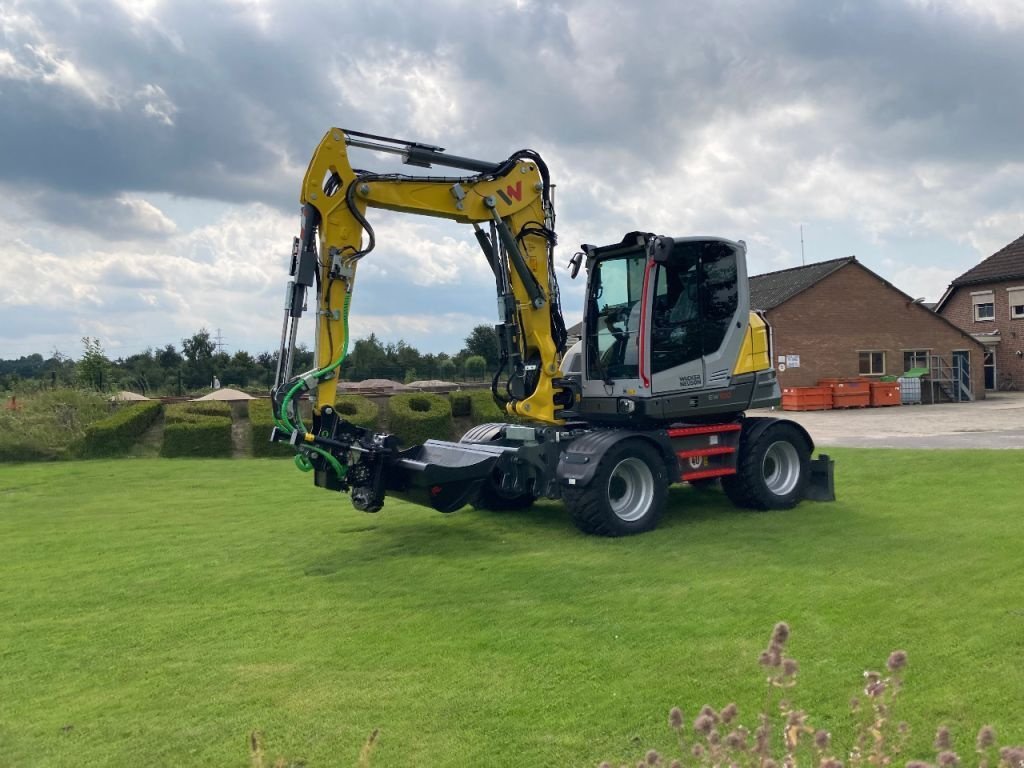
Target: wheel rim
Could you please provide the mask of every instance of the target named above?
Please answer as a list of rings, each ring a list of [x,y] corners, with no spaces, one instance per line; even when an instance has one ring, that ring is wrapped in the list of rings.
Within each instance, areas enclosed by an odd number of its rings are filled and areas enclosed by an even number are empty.
[[[608,499],[612,512],[620,519],[626,522],[633,522],[642,518],[650,509],[654,496],[654,477],[648,465],[639,458],[625,458],[617,464],[610,475],[608,485]]]
[[[767,489],[775,495],[782,496],[789,494],[795,489],[799,481],[801,472],[799,456],[797,450],[790,442],[779,441],[770,445],[765,453],[762,465],[762,475]]]

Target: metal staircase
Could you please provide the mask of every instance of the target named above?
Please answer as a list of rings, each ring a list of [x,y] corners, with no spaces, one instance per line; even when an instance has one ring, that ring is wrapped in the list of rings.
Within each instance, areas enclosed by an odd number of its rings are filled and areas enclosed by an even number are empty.
[[[932,402],[936,402],[935,393],[936,387],[951,402],[966,402],[974,400],[971,384],[969,370],[964,367],[956,359],[951,366],[941,355],[929,355],[929,381],[933,387]]]

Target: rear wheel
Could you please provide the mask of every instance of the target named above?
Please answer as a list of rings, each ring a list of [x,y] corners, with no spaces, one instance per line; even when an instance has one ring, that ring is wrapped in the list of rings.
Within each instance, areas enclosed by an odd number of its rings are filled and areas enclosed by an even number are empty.
[[[621,536],[644,532],[655,528],[664,510],[667,490],[667,473],[665,464],[658,452],[647,443],[639,440],[626,440],[615,445],[601,458],[593,479],[585,488],[568,487],[564,494],[564,500],[575,524],[582,532],[606,536]]]
[[[780,421],[772,423],[760,430],[755,428],[743,435],[740,444],[740,454],[736,475],[722,478],[722,487],[727,496],[735,505],[746,508],[763,510],[791,508],[802,499],[809,479],[811,448],[801,431],[791,423]]]

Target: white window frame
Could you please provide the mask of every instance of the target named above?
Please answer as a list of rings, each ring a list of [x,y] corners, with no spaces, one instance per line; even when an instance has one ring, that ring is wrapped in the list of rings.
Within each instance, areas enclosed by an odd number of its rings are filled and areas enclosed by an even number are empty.
[[[912,368],[921,367],[930,368],[931,348],[910,348],[901,350],[904,357],[904,370],[909,370]],[[924,363],[921,365],[913,365],[908,367],[906,364],[906,357],[908,353],[918,357],[922,354],[924,355]]]
[[[973,309],[973,317],[975,322],[995,322],[995,298],[993,290],[971,292],[972,305]],[[978,308],[983,306],[991,306],[991,317],[980,317]]]
[[[1009,315],[1011,319],[1024,319],[1024,286],[1019,286],[1015,287],[1009,287],[1006,289],[1008,296]],[[1016,310],[1020,307],[1020,311]]]
[[[886,351],[875,349],[873,350],[858,350],[858,368],[861,376],[881,376],[885,375],[886,363]],[[861,355],[869,355],[868,359],[870,372],[863,372],[861,365]],[[874,360],[873,355],[881,355],[881,371],[873,370],[873,364]]]

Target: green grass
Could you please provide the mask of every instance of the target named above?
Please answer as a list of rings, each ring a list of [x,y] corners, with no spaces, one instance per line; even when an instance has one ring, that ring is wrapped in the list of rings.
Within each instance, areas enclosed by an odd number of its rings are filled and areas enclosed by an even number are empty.
[[[122,460],[0,467],[0,764],[7,766],[248,765],[247,733],[261,730],[269,763],[279,754],[315,766],[353,765],[368,733],[382,729],[374,766],[595,765],[602,759],[636,761],[646,747],[668,748],[667,711],[680,704],[690,723],[699,705],[736,701],[747,724],[763,698],[763,675],[755,661],[777,619],[793,627],[789,650],[802,664],[794,700],[841,741],[851,727],[846,705],[865,667],[879,668],[892,648],[907,649],[911,661],[897,715],[911,722],[913,754],[926,758],[935,724],[952,724],[962,754],[971,754],[976,727],[991,721],[1004,743],[1024,741],[1020,712],[1024,687],[1024,575],[1020,566],[1020,452],[837,451],[837,504],[806,503],[787,513],[745,513],[731,509],[718,491],[672,490],[670,511],[657,532],[615,541],[578,535],[560,505],[544,503],[525,513],[437,513],[390,501],[375,517],[355,512],[346,499],[315,488],[287,462],[268,460]]]

